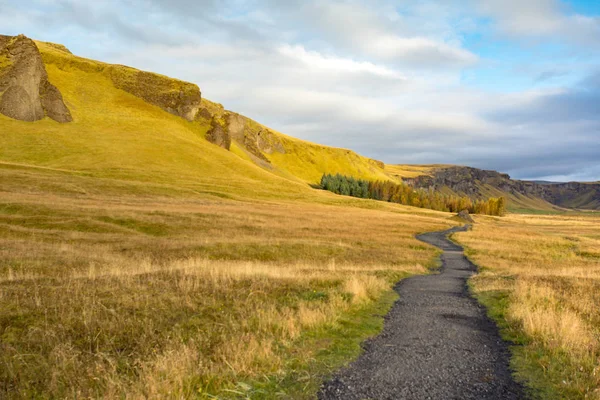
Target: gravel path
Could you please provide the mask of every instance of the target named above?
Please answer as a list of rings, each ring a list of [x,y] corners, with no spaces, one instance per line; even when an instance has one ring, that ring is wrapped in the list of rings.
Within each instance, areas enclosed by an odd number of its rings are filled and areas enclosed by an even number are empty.
[[[475,266],[464,257],[461,247],[448,240],[446,235],[467,229],[464,227],[421,235],[417,238],[444,250],[442,271],[438,274],[413,277],[402,281],[395,287],[400,297],[387,316],[383,332],[365,343],[364,352],[356,361],[336,374],[333,379],[323,385],[319,394],[319,399],[377,399],[517,399],[524,398],[521,386],[512,379],[508,366],[509,354],[507,345],[500,337],[496,325],[487,318],[485,311],[468,293],[466,281],[475,271]]]

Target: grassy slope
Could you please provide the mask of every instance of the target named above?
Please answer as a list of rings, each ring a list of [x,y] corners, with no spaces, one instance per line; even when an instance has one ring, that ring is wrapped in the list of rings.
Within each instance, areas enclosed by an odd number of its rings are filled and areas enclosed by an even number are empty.
[[[280,134],[278,134],[286,150],[285,154],[275,152],[267,156],[274,165],[309,183],[318,183],[324,173],[339,174],[370,180],[394,180],[391,176],[386,173],[379,163],[349,150],[319,145]]]
[[[73,57],[54,48],[40,44],[45,60],[61,60],[61,69],[55,64],[47,64],[50,80],[59,88],[74,117],[73,123],[62,125],[48,119],[32,123],[20,122],[0,115],[0,160],[5,163],[15,163],[67,170],[102,178],[124,179],[172,185],[202,193],[218,192],[230,195],[292,197],[305,195],[309,190],[302,185],[286,181],[231,153],[209,143],[204,138],[206,127],[169,114],[124,91],[115,89],[110,80],[98,71],[86,72],[64,60]],[[288,190],[282,191],[278,189],[285,184]]]
[[[60,89],[67,103],[73,111],[75,123],[68,127],[57,128],[49,121],[42,121],[34,127],[4,118],[0,122],[0,127],[20,134],[10,139],[11,152],[0,154],[3,160],[20,159],[20,152],[27,153],[26,146],[35,146],[45,139],[39,137],[34,142],[30,135],[24,138],[22,132],[41,134],[46,133],[54,135],[61,130],[61,141],[53,140],[51,148],[46,149],[45,154],[36,154],[34,159],[24,160],[36,165],[49,166],[44,163],[51,159],[54,167],[73,168],[93,162],[95,172],[101,175],[114,174],[120,177],[133,177],[127,171],[137,171],[142,165],[153,178],[177,172],[187,176],[198,176],[198,170],[203,171],[200,177],[212,176],[224,180],[229,180],[235,171],[245,171],[250,180],[278,182],[275,178],[249,167],[229,154],[201,140],[210,126],[205,123],[189,123],[173,116],[168,116],[157,107],[151,106],[140,99],[115,88],[104,72],[109,69],[113,75],[128,76],[129,68],[83,59],[62,51],[49,44],[38,42],[52,82]],[[323,173],[341,173],[368,179],[390,179],[379,165],[368,159],[348,150],[319,145],[276,133],[284,143],[286,154],[274,153],[268,157],[276,168],[273,172],[288,178],[299,178],[302,182],[317,183]],[[205,100],[204,107],[218,116],[224,111],[215,103]],[[89,160],[90,152],[92,146],[97,146],[96,155],[102,154],[103,159]],[[247,161],[251,161],[241,149],[234,149],[234,153]],[[169,165],[157,165],[157,158],[170,159]],[[257,185],[246,181],[238,183],[246,188]],[[164,157],[158,157],[156,140],[160,146]],[[56,156],[60,156],[62,163],[56,164]],[[137,142],[129,140],[138,137]],[[90,137],[95,132],[96,138]]]

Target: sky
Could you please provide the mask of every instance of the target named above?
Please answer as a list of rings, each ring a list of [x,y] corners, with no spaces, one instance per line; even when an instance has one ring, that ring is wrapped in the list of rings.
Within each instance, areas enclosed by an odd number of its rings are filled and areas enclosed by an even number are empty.
[[[323,144],[347,148],[387,163],[437,163],[466,165],[509,173],[514,178],[559,181],[600,181],[600,0],[458,0],[418,1],[358,0],[95,0],[0,0],[0,33],[12,35],[22,33],[32,38],[64,44],[76,55],[112,63],[123,64],[197,83],[203,96],[286,134]]]

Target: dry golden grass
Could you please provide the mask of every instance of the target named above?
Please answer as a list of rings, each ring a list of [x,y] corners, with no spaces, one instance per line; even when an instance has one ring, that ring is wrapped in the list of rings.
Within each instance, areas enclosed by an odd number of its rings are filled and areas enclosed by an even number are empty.
[[[523,216],[511,215],[503,219],[479,218],[472,232],[457,234],[458,240],[468,246],[470,256],[484,270],[471,281],[475,291],[505,326],[505,333],[525,346],[515,349],[514,365],[519,375],[544,396],[550,398],[600,398],[600,295],[600,218],[596,216]]]
[[[139,398],[238,397],[268,398],[278,393],[285,397],[311,397],[323,375],[357,353],[359,341],[375,331],[358,324],[359,318],[370,318],[395,281],[411,274],[424,273],[437,253],[414,239],[414,233],[445,228],[451,224],[446,214],[320,194],[303,201],[232,201],[190,196],[186,191],[169,197],[151,193],[156,188],[95,180],[95,187],[85,179],[34,170],[24,174],[22,184],[0,181],[0,398],[67,397]],[[68,188],[71,182],[90,190],[77,194],[55,188]]]
[[[403,165],[397,164],[386,164],[385,167],[385,172],[392,176],[399,178],[414,178],[419,176],[428,175],[432,175],[435,170],[439,168],[447,167],[448,165],[439,164],[431,165],[417,165],[407,164]]]

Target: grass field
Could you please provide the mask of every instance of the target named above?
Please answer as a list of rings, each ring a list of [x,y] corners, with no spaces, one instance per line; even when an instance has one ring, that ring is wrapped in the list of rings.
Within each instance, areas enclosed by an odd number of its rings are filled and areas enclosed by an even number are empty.
[[[312,397],[321,381],[333,369],[358,354],[360,342],[381,328],[381,316],[394,299],[391,288],[397,280],[414,273],[426,273],[437,252],[415,240],[413,234],[452,225],[445,214],[346,198],[311,190],[305,200],[232,200],[155,185],[77,175],[59,171],[11,166],[0,170],[0,310],[0,397],[181,397],[218,395],[227,398]]]
[[[529,387],[543,399],[600,399],[600,295],[600,214],[562,216],[510,215],[502,219],[479,217],[472,231],[455,235],[456,239],[467,246],[469,257],[482,267],[482,272],[472,279],[472,287],[481,302],[487,306],[491,314],[501,325],[504,335],[519,344],[513,348],[513,366],[521,379],[526,380]]]

